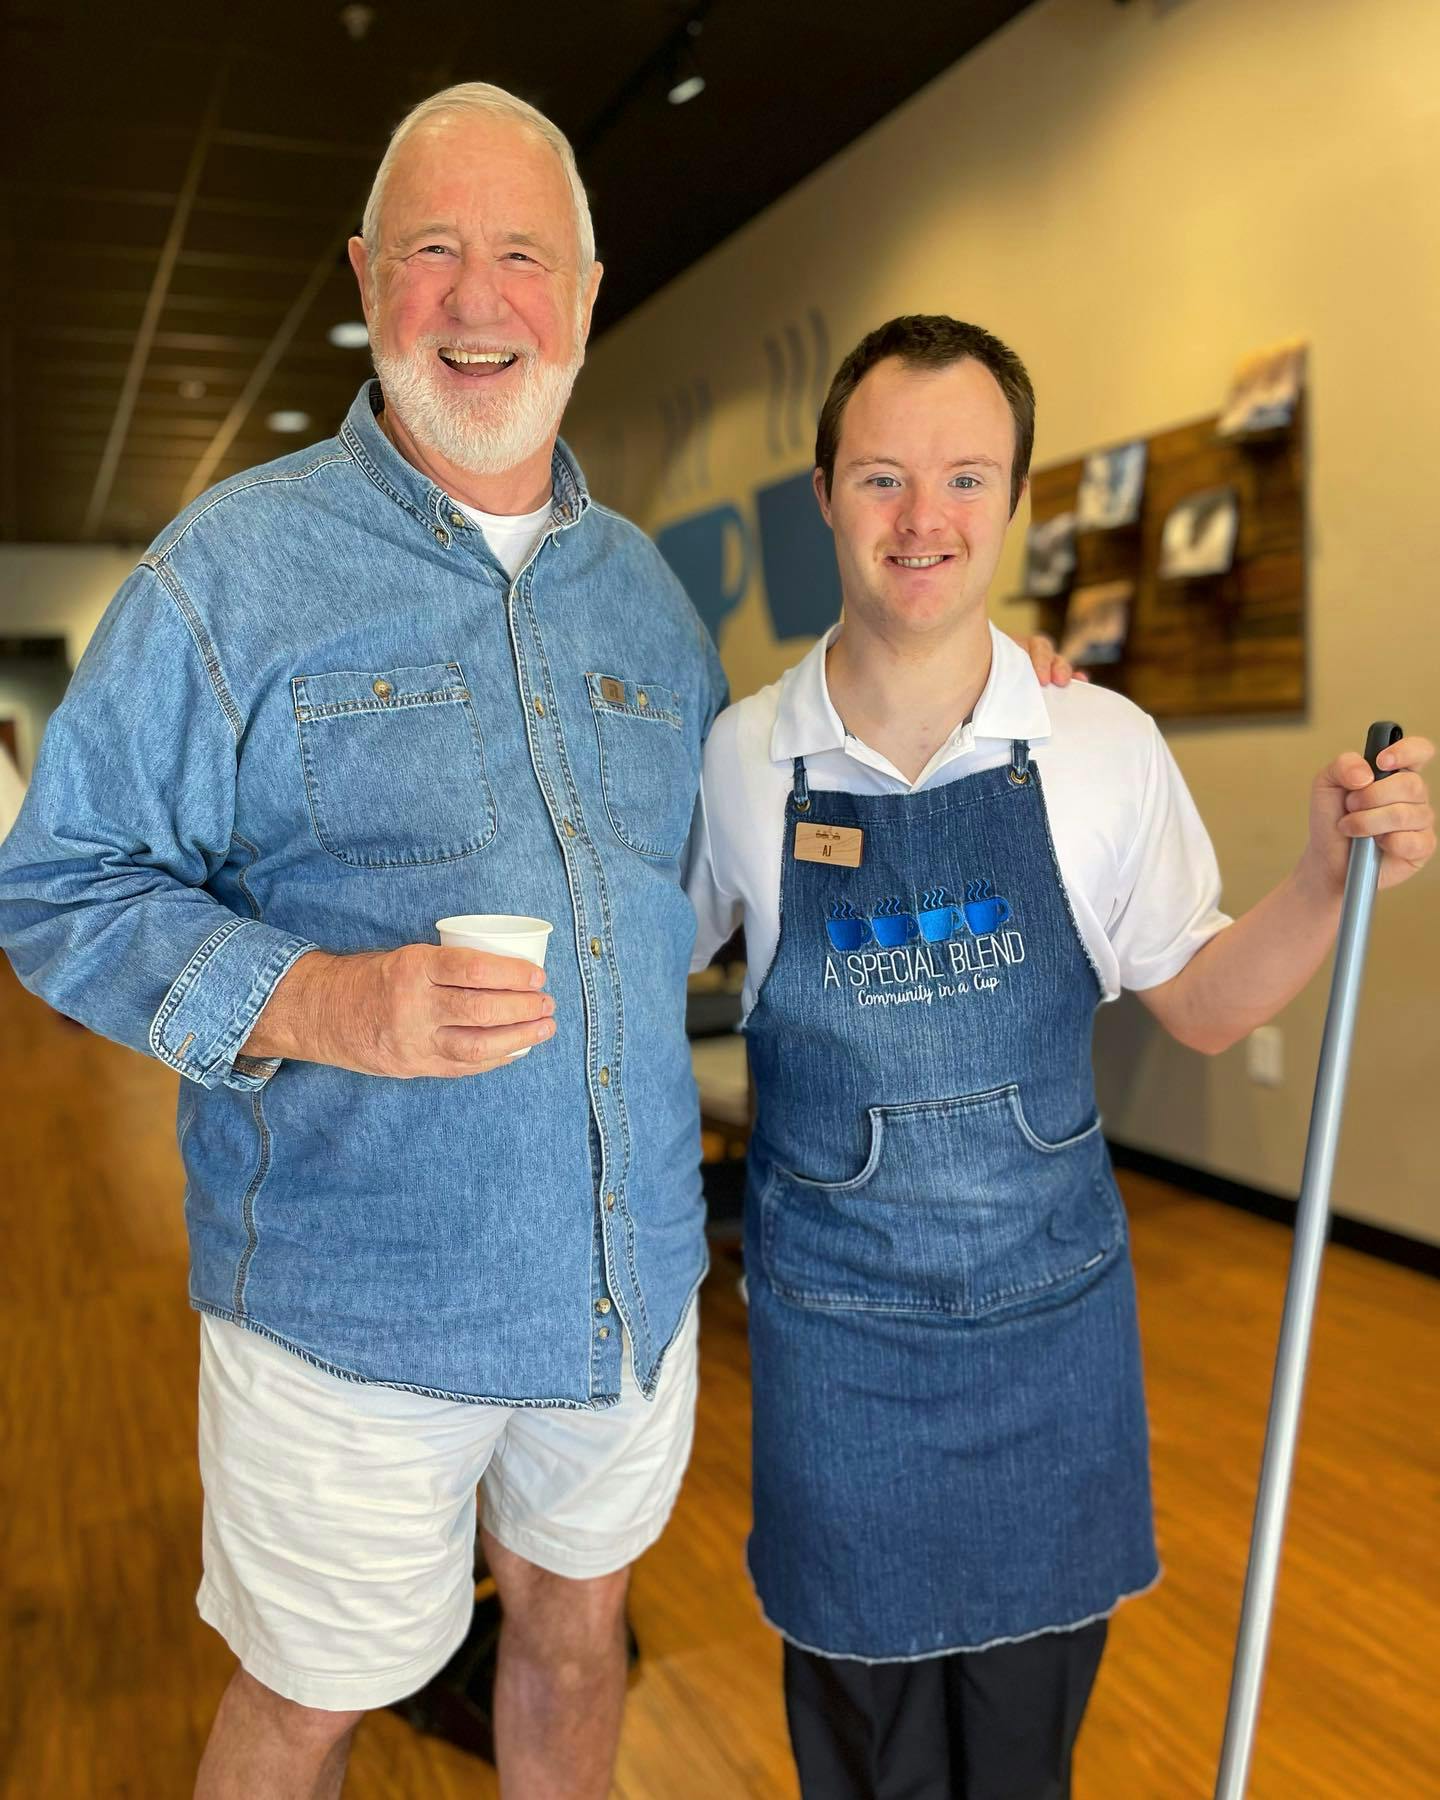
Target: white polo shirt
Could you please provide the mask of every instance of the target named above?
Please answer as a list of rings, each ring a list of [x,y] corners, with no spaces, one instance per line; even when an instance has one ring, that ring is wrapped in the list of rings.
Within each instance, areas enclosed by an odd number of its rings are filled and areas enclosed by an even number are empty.
[[[1230,919],[1219,910],[1220,878],[1213,847],[1173,758],[1152,719],[1124,697],[1087,683],[1042,690],[1025,651],[991,626],[993,666],[971,720],[953,732],[912,785],[887,759],[847,733],[829,697],[824,658],[838,626],[778,682],[730,707],[716,720],[706,745],[700,806],[689,852],[686,884],[699,921],[693,968],[703,968],[741,921],[746,931],[748,970],[742,1003],[749,1014],[777,946],[786,800],[793,788],[793,757],[803,755],[811,789],[875,795],[920,792],[1007,762],[1013,738],[1028,740],[1041,778],[1062,879],[1084,943],[1101,977],[1106,1000],[1171,979]]]

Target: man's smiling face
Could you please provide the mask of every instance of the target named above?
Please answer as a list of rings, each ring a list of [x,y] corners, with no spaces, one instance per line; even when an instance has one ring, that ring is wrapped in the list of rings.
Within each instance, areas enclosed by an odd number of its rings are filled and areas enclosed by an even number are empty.
[[[557,153],[531,130],[509,120],[459,113],[420,126],[400,146],[385,184],[380,208],[378,245],[352,239],[351,258],[360,280],[374,358],[386,400],[417,440],[466,470],[495,474],[533,455],[555,432],[583,357],[600,265],[583,270],[573,195]]]
[[[999,384],[983,364],[969,356],[940,369],[912,368],[893,356],[877,364],[859,381],[844,410],[829,497],[817,469],[816,493],[834,535],[847,616],[860,616],[887,636],[943,630],[983,609],[1011,517],[1010,478],[1015,445],[1015,422]]]

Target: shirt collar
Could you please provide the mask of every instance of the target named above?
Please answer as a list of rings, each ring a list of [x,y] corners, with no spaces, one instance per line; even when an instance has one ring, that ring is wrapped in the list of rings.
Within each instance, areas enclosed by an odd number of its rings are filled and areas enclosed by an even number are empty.
[[[439,537],[451,521],[452,498],[400,454],[380,427],[376,416],[383,403],[380,382],[372,378],[363,384],[350,408],[339,436],[374,485]],[[557,440],[552,459],[551,517],[558,530],[577,524],[592,503],[579,463],[563,440]]]
[[[966,748],[979,739],[1035,741],[1050,736],[1050,721],[1042,689],[1026,651],[992,625],[990,629],[992,658],[990,673],[969,725],[958,729],[952,741],[955,748]],[[784,675],[770,747],[771,760],[781,762],[846,748],[847,734],[830,698],[825,673],[825,654],[841,627],[833,626],[803,659]]]

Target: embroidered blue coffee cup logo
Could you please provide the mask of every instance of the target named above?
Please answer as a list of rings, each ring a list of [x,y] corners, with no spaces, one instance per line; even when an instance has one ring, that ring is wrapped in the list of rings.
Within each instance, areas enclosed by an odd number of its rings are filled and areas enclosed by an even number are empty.
[[[836,950],[846,952],[857,950],[872,940],[871,924],[845,899],[830,904],[827,930],[830,941]]]
[[[993,881],[978,879],[964,883],[964,902],[955,903],[947,886],[937,885],[910,898],[891,894],[867,912],[861,912],[847,899],[836,899],[828,907],[827,932],[831,947],[845,954],[856,951],[873,942],[880,950],[893,951],[918,943],[938,946],[971,936],[976,939],[989,937],[1010,921],[1013,912],[1009,901],[995,892]]]
[[[925,891],[920,897],[920,909],[917,916],[920,932],[925,941],[932,943],[943,943],[966,926],[962,908],[951,901],[948,889],[942,885]]]
[[[978,937],[995,931],[1011,918],[1010,902],[995,894],[993,885],[988,879],[966,882],[963,910],[965,921],[971,931]]]
[[[914,940],[920,934],[917,919],[908,902],[898,896],[890,896],[884,900],[871,916],[870,924],[877,942],[885,948],[897,948]]]

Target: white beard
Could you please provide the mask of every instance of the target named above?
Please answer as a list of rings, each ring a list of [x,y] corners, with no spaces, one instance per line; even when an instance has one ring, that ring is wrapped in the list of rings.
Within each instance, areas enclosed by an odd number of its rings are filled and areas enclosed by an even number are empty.
[[[476,475],[500,474],[514,468],[541,449],[556,432],[584,358],[580,346],[569,361],[562,364],[545,360],[522,346],[487,343],[486,348],[515,351],[520,361],[519,381],[500,394],[487,393],[485,381],[477,379],[474,396],[442,384],[436,352],[448,339],[427,335],[405,355],[393,355],[372,345],[372,358],[386,400],[416,439],[456,466]]]

